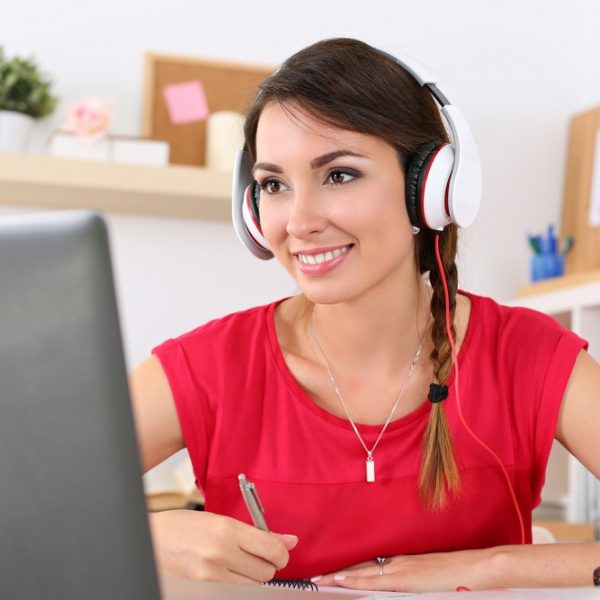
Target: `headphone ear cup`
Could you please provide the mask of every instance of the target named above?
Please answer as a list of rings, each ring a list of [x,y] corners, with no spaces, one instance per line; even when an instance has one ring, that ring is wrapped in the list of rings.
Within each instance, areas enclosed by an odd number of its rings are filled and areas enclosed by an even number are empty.
[[[254,243],[261,251],[271,253],[270,247],[263,235],[260,223],[259,205],[260,195],[260,188],[257,182],[253,181],[246,189],[244,193],[242,212],[242,217],[245,231]]]
[[[236,156],[233,172],[232,191],[232,221],[235,233],[242,244],[256,257],[263,260],[272,259],[273,255],[268,244],[264,238],[260,226],[259,206],[260,194],[260,187],[253,178],[250,159],[248,153],[244,150],[239,150]]]
[[[428,227],[422,217],[421,196],[422,198],[421,190],[423,179],[428,169],[429,162],[436,153],[441,144],[433,142],[422,146],[416,151],[411,160],[408,167],[405,178],[405,192],[406,206],[411,225],[421,228]]]
[[[248,187],[249,201],[249,205],[253,216],[258,224],[260,224],[259,204],[260,200],[260,187],[257,181],[253,181],[251,185]]]

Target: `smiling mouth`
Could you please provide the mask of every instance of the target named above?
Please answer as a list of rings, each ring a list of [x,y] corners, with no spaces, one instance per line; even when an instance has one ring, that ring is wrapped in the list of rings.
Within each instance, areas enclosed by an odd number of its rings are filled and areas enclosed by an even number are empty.
[[[353,244],[348,245],[334,250],[312,255],[299,253],[296,255],[299,261],[305,264],[310,265],[322,264],[339,257],[349,251]]]

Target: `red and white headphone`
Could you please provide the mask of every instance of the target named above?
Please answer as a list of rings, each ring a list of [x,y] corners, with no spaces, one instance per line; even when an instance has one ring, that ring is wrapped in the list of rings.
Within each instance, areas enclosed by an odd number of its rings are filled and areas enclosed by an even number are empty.
[[[470,128],[461,111],[450,103],[438,88],[435,79],[421,66],[410,60],[397,58],[385,52],[380,52],[401,66],[431,93],[440,106],[443,115],[451,131],[452,143],[430,143],[420,148],[412,158],[406,173],[406,205],[411,224],[417,227],[440,231],[451,222],[462,228],[472,225],[480,207],[482,190],[481,166],[478,151]],[[261,231],[259,213],[259,188],[252,175],[249,158],[245,150],[239,150],[234,166],[232,196],[232,219],[238,238],[251,253],[263,260],[274,258],[271,250]]]

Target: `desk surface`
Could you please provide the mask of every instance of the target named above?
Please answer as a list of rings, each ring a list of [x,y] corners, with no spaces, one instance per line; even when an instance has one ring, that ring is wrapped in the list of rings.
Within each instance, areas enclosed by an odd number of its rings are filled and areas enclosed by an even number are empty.
[[[371,592],[358,590],[351,592],[337,593],[333,591],[309,592],[294,590],[224,584],[220,583],[207,583],[178,579],[164,579],[162,583],[164,600],[220,600],[224,599],[261,600],[308,600],[313,596],[333,600],[353,599],[388,598],[404,598],[413,597],[422,600],[449,600],[453,599],[472,600],[573,600],[600,600],[600,588],[589,587],[585,588],[537,589],[496,591],[433,593],[415,595],[411,594],[396,594]]]

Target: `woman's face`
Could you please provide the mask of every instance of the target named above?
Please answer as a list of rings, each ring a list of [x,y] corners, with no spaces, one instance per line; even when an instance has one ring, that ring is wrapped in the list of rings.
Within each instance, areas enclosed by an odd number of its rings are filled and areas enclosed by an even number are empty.
[[[260,201],[260,216],[263,233],[278,260],[295,280],[304,294],[313,302],[328,304],[351,301],[364,294],[397,292],[401,293],[406,285],[414,285],[415,275],[413,235],[405,206],[404,178],[395,149],[381,138],[332,127],[296,108],[291,115],[276,103],[268,103],[261,114],[256,135],[257,162],[254,167],[254,176],[261,186]]]

